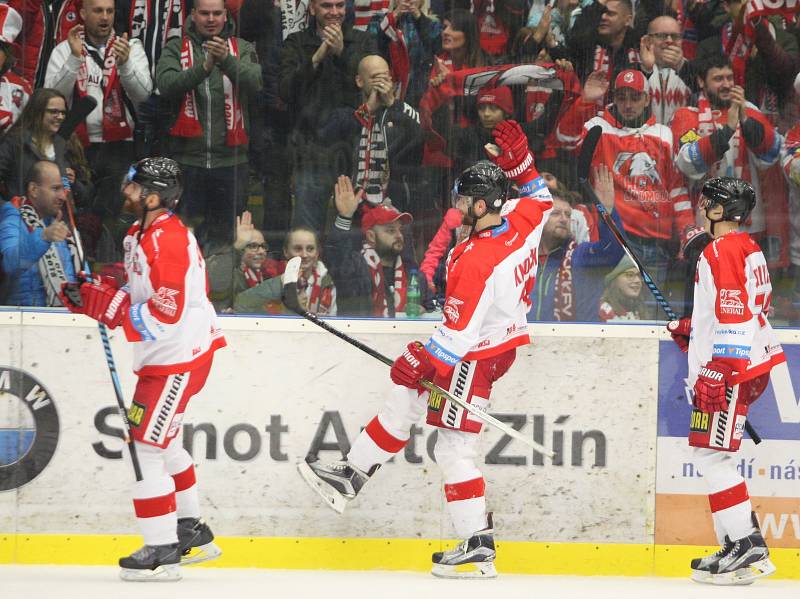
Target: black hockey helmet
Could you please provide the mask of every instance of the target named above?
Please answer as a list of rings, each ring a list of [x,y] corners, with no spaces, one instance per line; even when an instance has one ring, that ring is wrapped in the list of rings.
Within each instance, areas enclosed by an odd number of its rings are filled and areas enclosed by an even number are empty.
[[[481,160],[461,173],[456,181],[454,192],[459,196],[485,200],[490,211],[499,212],[503,205],[507,201],[510,189],[510,182],[500,167],[487,160]]]
[[[744,223],[754,208],[756,203],[755,190],[749,183],[741,179],[730,177],[716,177],[705,182],[702,189],[702,195],[705,199],[701,201],[701,207],[707,212],[717,204],[723,206],[723,214],[720,221],[733,221],[739,223]]]
[[[146,157],[132,164],[123,182],[123,187],[131,182],[139,183],[147,192],[154,192],[158,193],[163,207],[172,210],[178,205],[182,192],[182,176],[180,168],[177,162],[169,158],[163,157]]]

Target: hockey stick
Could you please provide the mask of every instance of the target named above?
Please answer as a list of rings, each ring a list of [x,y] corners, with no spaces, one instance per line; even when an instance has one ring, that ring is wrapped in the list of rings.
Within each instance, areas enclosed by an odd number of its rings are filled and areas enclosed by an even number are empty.
[[[610,214],[597,196],[589,181],[589,174],[593,155],[602,133],[602,127],[598,125],[591,128],[584,139],[577,165],[577,173],[582,190],[595,206],[600,216],[630,259],[634,262],[643,280],[670,320],[678,320],[678,317],[637,256],[630,247],[626,239],[613,220]],[[762,439],[746,419],[745,424],[746,430],[755,444],[759,444]]]
[[[98,322],[98,328],[103,346],[108,369],[111,377],[117,403],[118,411],[122,419],[124,439],[130,454],[135,476],[137,483],[143,479],[137,453],[132,438],[130,423],[128,419],[121,387],[106,327],[102,322]],[[90,267],[84,253],[74,214],[71,197],[68,197],[66,203],[67,210],[78,259],[86,273],[90,273]],[[80,295],[76,293],[75,302],[80,303]]]
[[[72,106],[69,111],[64,120],[61,124],[57,134],[65,140],[68,140],[77,127],[80,125],[97,106],[97,100],[91,96],[84,96],[74,100]]]
[[[388,366],[392,366],[394,361],[373,349],[344,333],[303,309],[298,300],[297,283],[301,260],[299,256],[288,261],[283,277],[282,301],[288,309],[357,348]],[[551,458],[555,456],[553,452],[500,421],[486,412],[477,408],[466,401],[451,394],[431,381],[422,379],[419,384],[432,393],[436,393],[459,406],[480,420],[496,428],[505,434],[527,445],[536,451]]]

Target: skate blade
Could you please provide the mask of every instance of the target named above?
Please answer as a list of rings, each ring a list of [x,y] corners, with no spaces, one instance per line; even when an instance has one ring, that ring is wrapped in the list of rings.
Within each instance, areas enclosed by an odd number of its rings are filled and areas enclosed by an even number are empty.
[[[123,568],[120,571],[120,578],[125,581],[134,582],[174,582],[182,579],[179,564],[166,564],[157,567],[153,570],[145,569],[144,570]]]
[[[776,570],[775,566],[768,557],[746,567],[727,573],[711,575],[709,582],[716,585],[723,586],[749,585],[753,583],[756,579],[773,574]]]
[[[434,564],[431,571],[432,575],[440,578],[455,579],[489,579],[497,577],[497,572],[493,562],[474,562],[457,565]]]
[[[181,565],[183,566],[192,565],[218,558],[222,554],[221,550],[215,543],[211,542],[207,544],[192,548],[189,553],[181,557]]]
[[[691,574],[691,580],[701,583],[708,583],[711,576],[712,576],[710,572],[706,570],[698,570],[692,569]]]
[[[333,510],[340,514],[344,513],[348,500],[331,486],[315,474],[307,463],[304,461],[297,464],[298,471],[309,486],[318,493]]]

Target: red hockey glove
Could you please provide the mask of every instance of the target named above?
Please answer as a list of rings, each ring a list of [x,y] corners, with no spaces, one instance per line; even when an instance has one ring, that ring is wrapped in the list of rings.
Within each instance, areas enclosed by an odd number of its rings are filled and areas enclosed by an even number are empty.
[[[674,342],[676,343],[682,352],[687,353],[689,345],[691,329],[691,318],[685,317],[678,320],[671,321],[667,323],[666,328],[670,333]]]
[[[735,371],[727,364],[718,360],[712,360],[702,367],[694,386],[694,406],[700,410],[709,413],[721,411],[727,408],[728,402],[726,396],[726,389],[732,385],[732,381]]]
[[[506,120],[500,122],[492,131],[495,143],[499,147],[501,152],[500,156],[495,156],[488,152],[490,159],[502,169],[507,177],[519,185],[524,184],[534,179],[536,175],[536,171],[533,165],[533,157],[528,148],[528,139],[517,122],[512,120]]]
[[[63,282],[59,293],[59,297],[66,308],[71,312],[77,314],[83,314],[85,311],[80,294],[80,288],[81,284],[76,282]]]
[[[85,283],[79,287],[83,313],[113,329],[118,326],[130,308],[130,297],[126,290],[118,289],[101,280],[97,282]]]
[[[433,365],[430,361],[430,357],[420,342],[413,342],[408,344],[406,351],[394,361],[390,373],[390,377],[394,383],[413,389],[419,389],[419,381],[423,379],[431,379],[435,373],[435,369]]]

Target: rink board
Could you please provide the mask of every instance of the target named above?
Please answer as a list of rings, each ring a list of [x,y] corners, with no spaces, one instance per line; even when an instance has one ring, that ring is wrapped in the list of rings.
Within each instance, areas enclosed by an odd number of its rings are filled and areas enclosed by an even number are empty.
[[[389,386],[386,367],[305,321],[280,318],[225,318],[222,323],[230,346],[218,353],[206,388],[191,404],[184,423],[184,442],[196,461],[205,515],[224,542],[226,554],[216,565],[236,567],[428,569],[429,555],[453,539],[441,490],[442,481],[431,455],[436,431],[420,423],[406,449],[383,468],[342,517],[326,509],[296,474],[295,463],[309,455],[325,460],[338,458],[384,401]],[[481,443],[489,509],[493,510],[501,552],[497,564],[507,572],[685,575],[685,555],[697,555],[697,548],[680,541],[657,544],[656,460],[659,386],[660,327],[636,326],[536,325],[534,344],[518,352],[517,362],[495,388],[492,413],[558,453],[555,463],[492,430],[483,430]],[[127,491],[133,477],[130,468],[121,458],[120,425],[96,327],[89,320],[61,313],[0,312],[0,489],[0,562],[54,563],[80,552],[91,563],[106,563],[138,544]],[[333,321],[334,325],[392,357],[411,339],[426,337],[435,325],[429,322]],[[132,393],[131,350],[121,333],[114,333],[112,343],[126,398]],[[52,412],[57,413],[57,438],[41,444],[33,433],[41,423],[52,428]],[[797,560],[797,540],[786,546],[786,559]],[[710,545],[714,538],[699,537],[690,545]],[[785,331],[783,342],[799,341],[794,331]],[[29,460],[34,449],[51,459]]]

